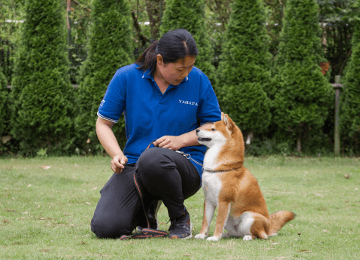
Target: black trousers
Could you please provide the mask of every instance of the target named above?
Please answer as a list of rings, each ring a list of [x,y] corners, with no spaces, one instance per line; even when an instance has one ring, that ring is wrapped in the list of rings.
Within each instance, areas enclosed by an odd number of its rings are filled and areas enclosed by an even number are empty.
[[[167,208],[170,219],[178,218],[184,212],[184,200],[192,196],[199,190],[201,183],[200,177],[197,170],[193,164],[181,154],[169,149],[155,147],[144,151],[136,164],[130,164],[126,165],[122,173],[114,173],[100,192],[101,196],[94,213],[91,223],[91,229],[99,238],[117,238],[123,235],[129,235],[138,226],[146,227],[147,223],[144,211],[144,206],[154,200],[162,200],[164,204]],[[140,190],[143,200],[141,198],[135,183],[136,182],[140,183]]]

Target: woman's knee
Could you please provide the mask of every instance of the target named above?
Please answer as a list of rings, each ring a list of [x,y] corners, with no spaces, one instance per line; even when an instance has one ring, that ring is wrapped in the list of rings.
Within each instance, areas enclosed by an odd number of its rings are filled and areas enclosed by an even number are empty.
[[[170,154],[167,153],[171,152],[165,148],[161,148],[155,147],[156,148],[151,148],[144,151],[139,158],[137,164],[137,169],[138,171],[142,171],[149,172],[149,170],[155,174],[161,173],[161,171],[165,171],[169,169],[173,169],[177,167],[171,158]]]
[[[91,229],[95,234],[98,238],[118,238],[122,235],[127,235],[131,234],[135,227],[131,222],[122,220],[121,222],[121,217],[113,218],[100,218],[96,216],[94,216],[91,222]]]
[[[151,149],[146,149],[140,156],[137,162],[136,168],[142,170],[152,168],[156,166],[157,164],[157,159],[158,149],[160,148],[149,148]]]

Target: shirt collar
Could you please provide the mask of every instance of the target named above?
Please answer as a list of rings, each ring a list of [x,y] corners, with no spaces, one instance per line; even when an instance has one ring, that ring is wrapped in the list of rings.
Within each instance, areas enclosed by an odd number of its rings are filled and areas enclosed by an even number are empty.
[[[147,70],[143,73],[142,78],[146,78],[151,80],[154,81],[153,75],[151,74],[151,70],[149,69]],[[187,75],[181,83],[186,82],[188,81],[188,77]]]

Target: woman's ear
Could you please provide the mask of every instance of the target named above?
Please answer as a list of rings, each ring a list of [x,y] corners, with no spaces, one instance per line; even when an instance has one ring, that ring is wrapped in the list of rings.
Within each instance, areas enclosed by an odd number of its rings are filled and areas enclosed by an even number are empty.
[[[160,65],[164,65],[163,61],[163,57],[159,54],[157,54],[157,64]]]

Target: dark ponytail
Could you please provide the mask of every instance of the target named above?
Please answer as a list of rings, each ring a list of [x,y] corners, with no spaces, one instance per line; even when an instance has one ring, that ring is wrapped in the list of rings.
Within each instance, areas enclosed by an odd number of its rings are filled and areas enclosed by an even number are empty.
[[[137,59],[135,63],[141,66],[138,69],[146,71],[146,70],[150,68],[151,71],[150,71],[152,75],[154,75],[156,68],[157,59],[156,48],[158,41],[154,41],[154,42],[150,44],[150,46],[146,48],[139,58]]]
[[[165,64],[175,62],[178,60],[187,56],[196,56],[198,52],[195,41],[193,37],[187,30],[183,29],[176,29],[168,32],[161,37],[160,41],[154,41],[140,56],[135,63],[141,66],[137,68],[145,71],[150,68],[150,72],[153,76],[156,70],[157,58],[157,54],[161,55]]]

